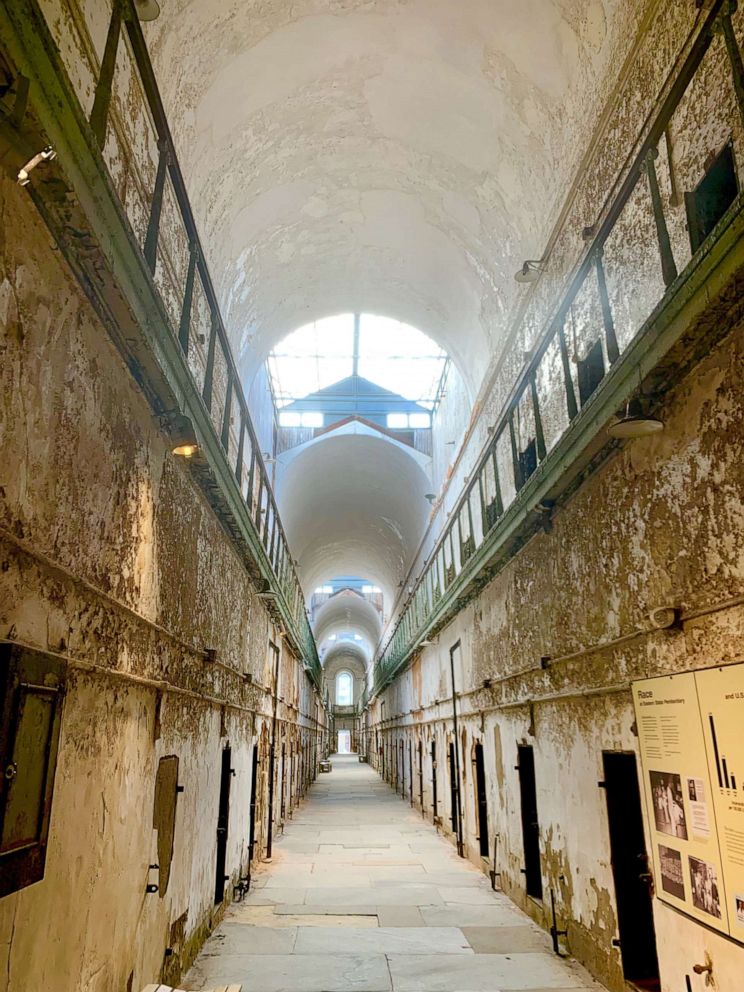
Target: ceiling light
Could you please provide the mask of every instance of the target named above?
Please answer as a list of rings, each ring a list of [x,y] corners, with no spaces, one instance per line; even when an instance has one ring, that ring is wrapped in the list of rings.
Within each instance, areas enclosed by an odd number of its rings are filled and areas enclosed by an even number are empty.
[[[428,494],[424,494],[424,498],[431,504],[433,504],[436,500],[436,494],[432,493],[426,493]]]
[[[170,432],[172,443],[172,453],[187,458],[193,457],[199,450],[198,442],[192,422],[188,417],[182,414],[177,414],[170,419]]]
[[[519,283],[531,283],[537,281],[544,269],[544,263],[540,260],[526,260],[513,278]]]
[[[638,403],[634,404],[636,408],[631,413],[631,406],[629,402],[624,415],[608,426],[607,433],[612,437],[618,439],[629,439],[645,437],[661,432],[664,428],[664,423],[655,418],[644,416]]]
[[[157,19],[160,13],[160,7],[157,0],[134,0],[135,9],[140,21],[147,22]]]

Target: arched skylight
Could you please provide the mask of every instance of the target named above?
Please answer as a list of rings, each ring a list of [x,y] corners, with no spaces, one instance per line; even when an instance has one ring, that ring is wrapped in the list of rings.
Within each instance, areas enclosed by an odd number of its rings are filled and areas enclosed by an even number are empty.
[[[436,406],[448,358],[446,353],[421,331],[399,321],[377,315],[348,313],[325,318],[303,326],[282,340],[269,357],[268,366],[278,409],[352,376],[358,376],[431,410]],[[413,423],[412,427],[427,425]]]

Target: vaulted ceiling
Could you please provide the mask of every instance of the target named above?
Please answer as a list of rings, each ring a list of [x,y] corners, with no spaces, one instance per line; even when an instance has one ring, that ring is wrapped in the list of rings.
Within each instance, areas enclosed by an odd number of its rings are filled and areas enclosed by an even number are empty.
[[[474,397],[504,337],[523,289],[513,278],[523,259],[540,257],[632,40],[642,12],[651,0],[164,0],[160,19],[147,26],[147,36],[201,234],[239,364],[248,382],[277,342],[300,325],[339,312],[371,312],[402,320],[422,330],[448,352]],[[428,481],[423,467],[383,438],[333,437],[299,455],[280,472],[280,509],[306,592],[336,574],[364,575],[383,587],[389,610],[426,524]]]
[[[166,0],[159,19],[147,27],[148,39],[204,240],[240,361],[250,375],[277,340],[307,321],[336,312],[365,310],[401,319],[421,328],[451,354],[473,390],[502,338],[518,290],[512,276],[525,257],[538,258],[607,92],[603,77],[614,79],[644,0],[213,0]]]

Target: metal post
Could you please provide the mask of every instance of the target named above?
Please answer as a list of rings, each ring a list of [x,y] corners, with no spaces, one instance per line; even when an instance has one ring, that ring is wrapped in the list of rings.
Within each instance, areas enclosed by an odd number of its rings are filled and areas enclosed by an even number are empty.
[[[602,311],[605,334],[605,341],[608,359],[611,365],[618,360],[620,355],[607,287],[601,246],[596,251],[594,257],[596,270],[598,289]]]
[[[517,443],[512,410],[508,419],[512,457],[515,488],[518,492],[522,487],[523,483],[521,467],[518,454]]]
[[[530,383],[531,395],[535,425],[535,433],[538,462],[542,462],[546,456],[546,448],[543,428],[539,404],[539,400],[536,381],[536,371],[530,376]]]
[[[151,272],[154,273],[156,268],[160,220],[169,156],[169,150],[166,140],[162,139],[158,141],[159,158],[148,226],[144,247],[144,255]]]
[[[103,56],[101,63],[90,120],[90,126],[100,148],[104,147],[106,135],[112,91],[112,86],[122,22],[122,9],[121,0],[114,0]]]
[[[738,7],[736,0],[729,0],[729,3],[722,8],[719,21],[731,67],[732,76],[739,112],[744,123],[744,65],[733,27],[731,17]]]
[[[189,249],[189,258],[182,310],[179,328],[179,342],[186,358],[188,353],[190,333],[191,315],[197,258],[198,254],[198,248],[195,242],[191,242]]]
[[[217,333],[216,319],[214,315],[211,321],[207,360],[204,383],[202,394],[207,410],[211,412],[211,406],[213,383],[215,352]]]
[[[228,372],[223,420],[221,432],[221,443],[226,455],[228,451],[232,399],[233,385],[233,380],[231,372]]]
[[[571,373],[570,363],[565,336],[565,326],[563,321],[561,321],[558,328],[558,332],[559,346],[564,375],[564,382],[566,397],[567,410],[569,421],[571,421],[578,415],[578,406]]]
[[[658,156],[657,148],[651,148],[647,154],[645,162],[659,247],[663,280],[667,287],[671,285],[677,277],[678,273],[672,250],[661,197],[655,165],[655,160]]]

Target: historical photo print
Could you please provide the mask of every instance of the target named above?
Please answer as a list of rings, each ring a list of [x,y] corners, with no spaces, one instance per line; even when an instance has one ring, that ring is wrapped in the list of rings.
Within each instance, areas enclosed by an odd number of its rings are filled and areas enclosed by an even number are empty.
[[[721,912],[717,869],[714,865],[697,858],[689,857],[692,903],[698,909],[716,918],[721,919]]]
[[[649,775],[654,807],[655,826],[658,831],[684,840],[688,840],[688,834],[684,808],[682,784],[680,775],[673,773],[650,771]]]
[[[685,898],[681,852],[660,844],[658,848],[661,873],[661,883],[663,890],[681,900]]]

